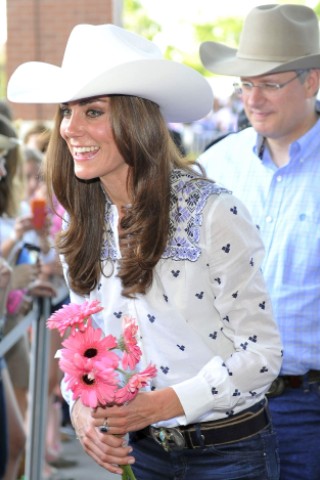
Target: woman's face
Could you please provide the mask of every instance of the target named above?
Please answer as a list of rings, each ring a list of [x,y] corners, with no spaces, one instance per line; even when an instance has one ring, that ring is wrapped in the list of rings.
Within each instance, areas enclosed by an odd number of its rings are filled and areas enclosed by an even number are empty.
[[[60,126],[60,133],[62,137],[66,142],[74,161],[74,170],[77,177],[84,180],[99,178],[106,189],[110,194],[110,189],[114,189],[116,185],[126,186],[128,167],[118,149],[114,139],[110,120],[111,114],[110,97],[103,96],[65,103],[60,106],[62,116],[62,120]]]

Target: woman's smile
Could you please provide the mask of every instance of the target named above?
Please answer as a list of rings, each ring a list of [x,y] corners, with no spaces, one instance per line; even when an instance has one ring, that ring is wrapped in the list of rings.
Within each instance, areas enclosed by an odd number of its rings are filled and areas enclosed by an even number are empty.
[[[84,161],[93,159],[100,150],[100,146],[71,146],[71,153],[75,161]]]

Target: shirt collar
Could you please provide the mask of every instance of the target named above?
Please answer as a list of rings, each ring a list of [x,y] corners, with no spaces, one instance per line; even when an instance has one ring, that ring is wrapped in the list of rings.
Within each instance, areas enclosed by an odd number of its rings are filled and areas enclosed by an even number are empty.
[[[292,143],[289,150],[290,156],[299,152],[303,155],[306,150],[310,150],[310,146],[313,142],[319,138],[320,132],[320,117],[310,130],[309,130],[301,137]],[[254,153],[261,161],[266,159],[265,154],[269,159],[269,154],[265,148],[265,137],[257,133],[256,142],[253,148]]]

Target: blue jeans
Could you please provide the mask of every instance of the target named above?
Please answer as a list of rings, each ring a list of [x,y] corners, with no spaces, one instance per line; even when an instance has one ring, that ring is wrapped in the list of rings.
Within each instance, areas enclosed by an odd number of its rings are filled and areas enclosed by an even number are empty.
[[[320,480],[320,384],[313,384],[305,391],[304,387],[298,388],[287,388],[282,395],[269,399],[269,407],[273,422],[274,428],[277,433],[279,444],[280,466],[281,473],[280,480]]]
[[[276,436],[271,427],[267,427],[262,431],[248,439],[224,445],[192,449],[185,449],[167,452],[151,438],[147,437],[142,438],[135,438],[134,434],[130,434],[130,442],[136,462],[132,467],[137,479],[142,480],[279,480],[279,463]]]

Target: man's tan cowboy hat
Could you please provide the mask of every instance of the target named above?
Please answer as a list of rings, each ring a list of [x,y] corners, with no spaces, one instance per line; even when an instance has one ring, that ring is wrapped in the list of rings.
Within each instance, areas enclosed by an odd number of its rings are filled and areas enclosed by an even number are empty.
[[[244,22],[238,50],[215,42],[203,42],[200,47],[200,57],[204,66],[213,73],[236,76],[256,76],[271,73],[275,73],[302,69],[320,68],[319,27],[317,16],[311,8],[300,5],[282,4],[284,5],[273,4],[258,6],[251,10]]]
[[[28,62],[19,66],[12,75],[8,83],[7,97],[10,101],[24,103],[62,103],[101,95],[118,94],[137,96],[151,100],[159,105],[165,120],[175,122],[189,122],[205,116],[212,109],[213,99],[212,89],[206,79],[195,70],[180,63],[164,59],[158,47],[152,42],[134,33],[111,24],[99,25],[80,24],[74,27],[68,40],[61,67],[41,62]]]

